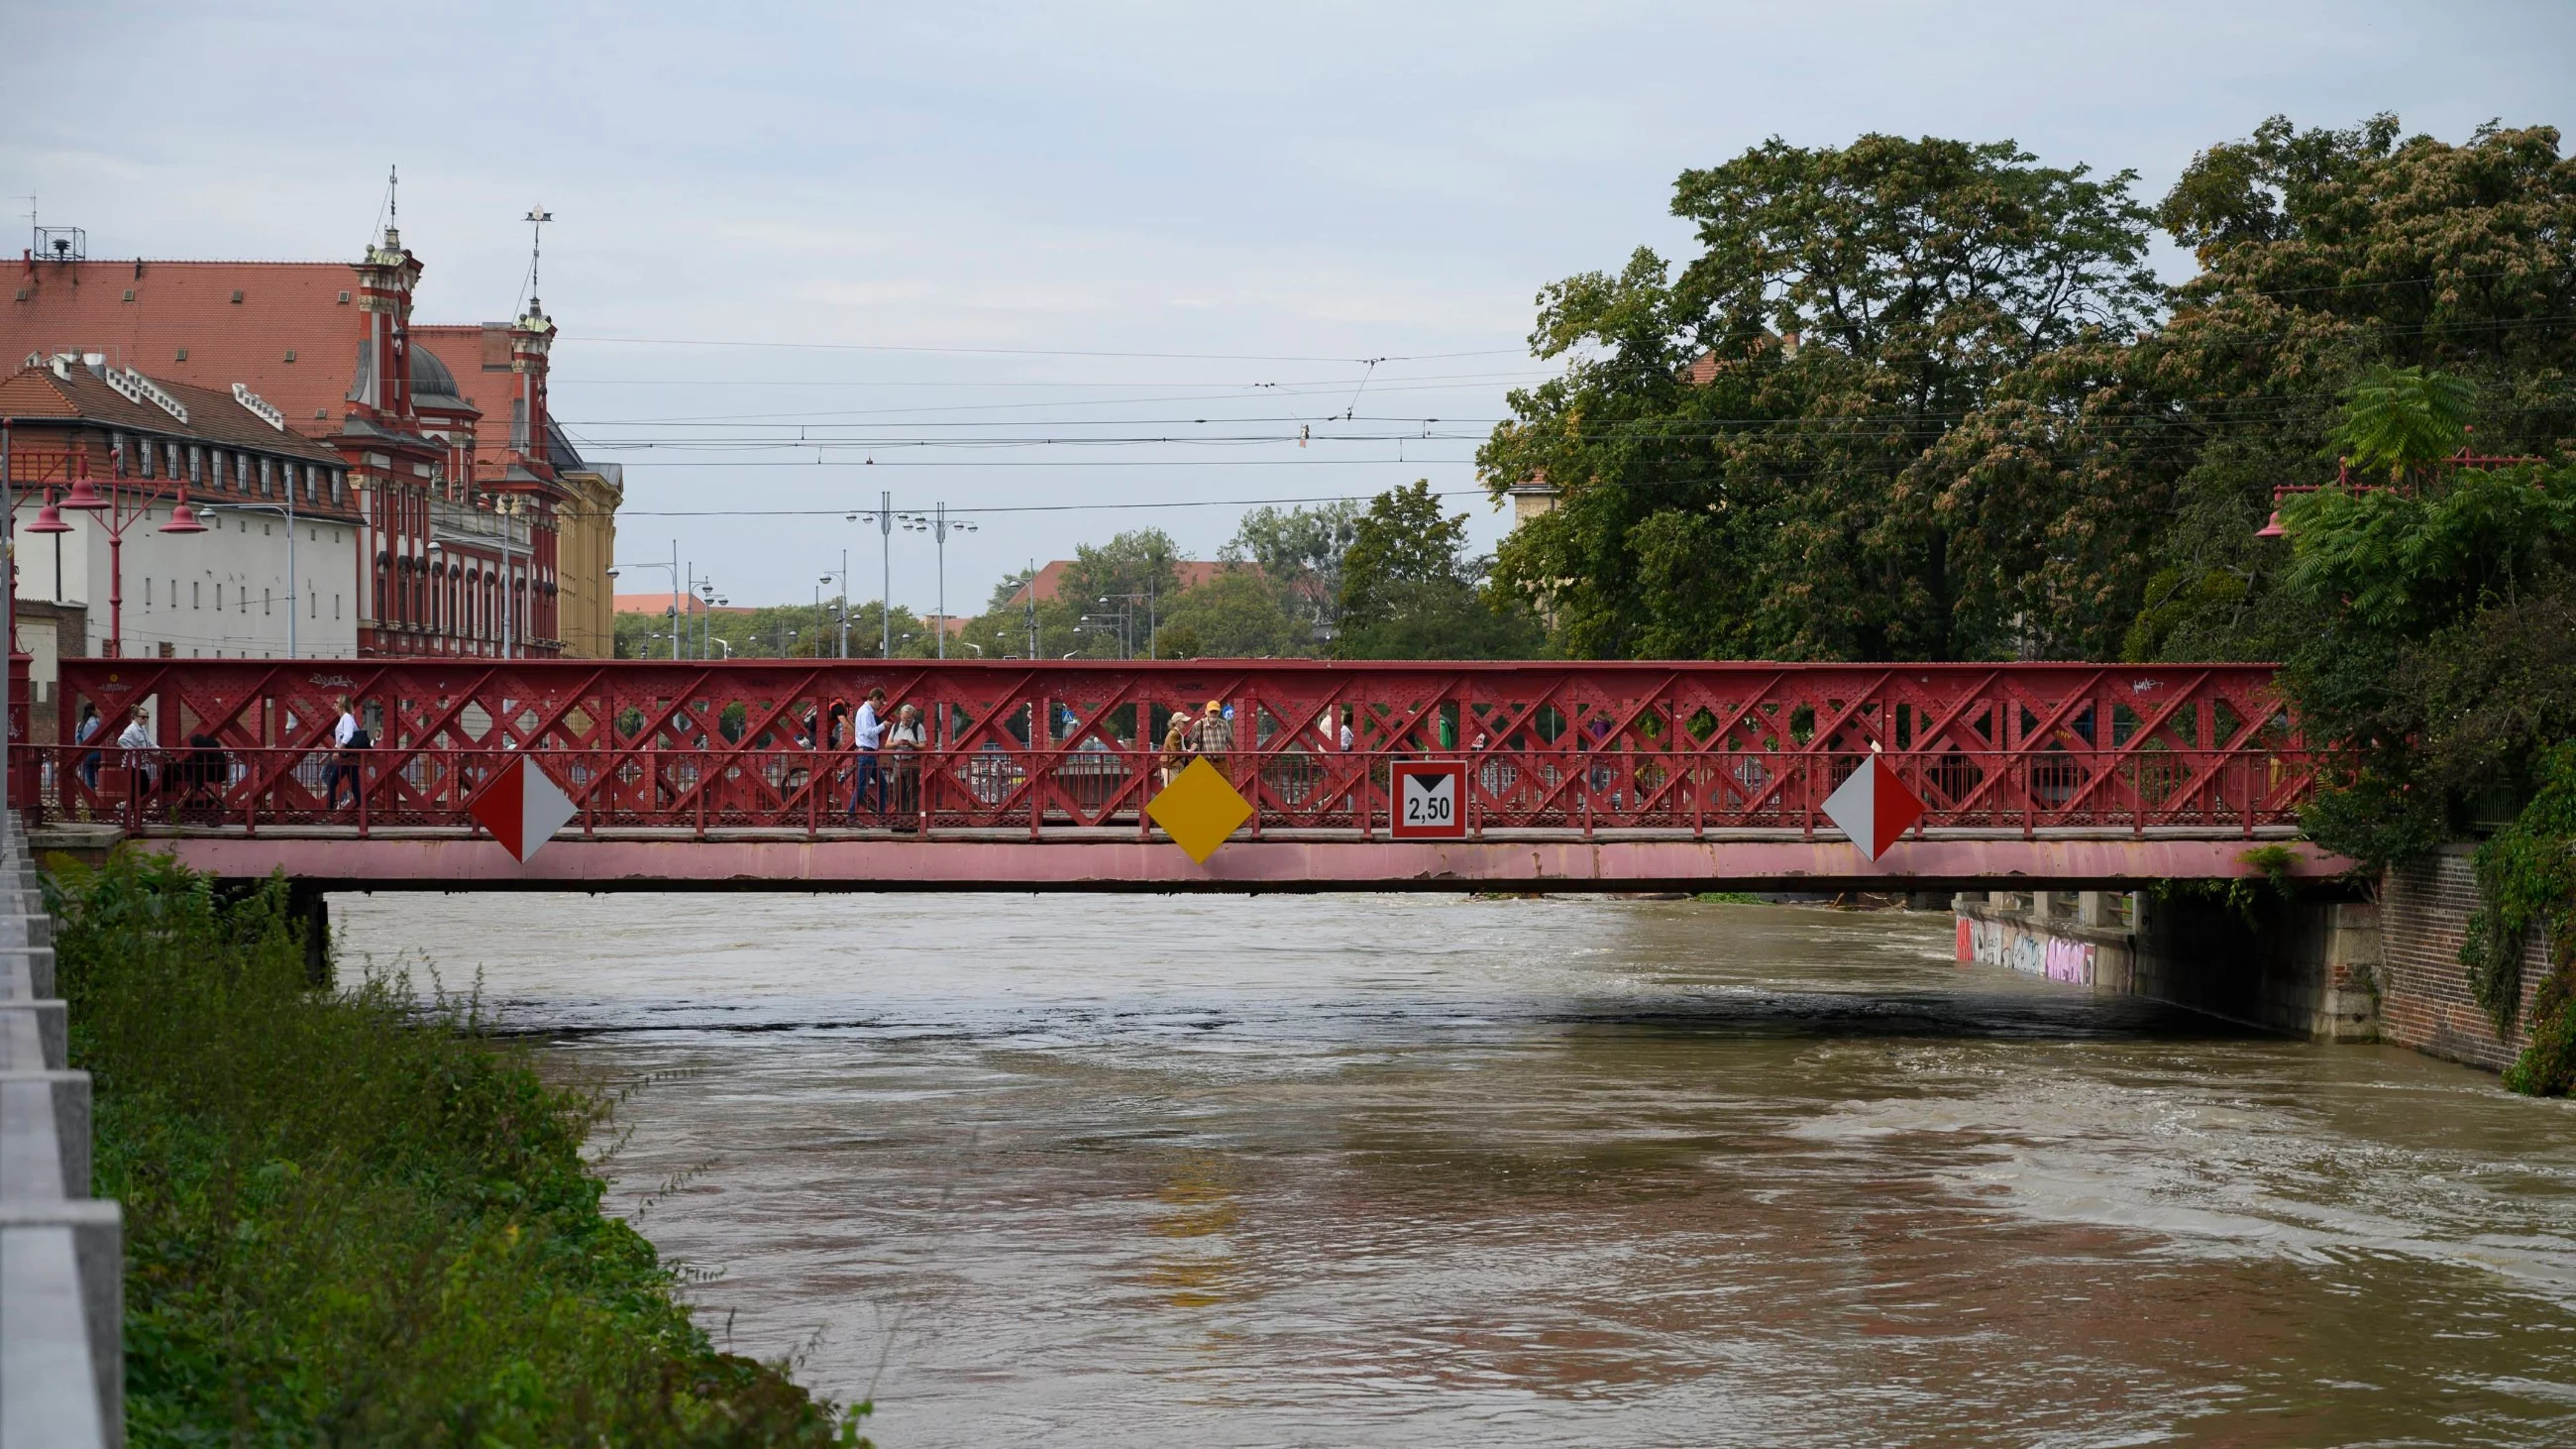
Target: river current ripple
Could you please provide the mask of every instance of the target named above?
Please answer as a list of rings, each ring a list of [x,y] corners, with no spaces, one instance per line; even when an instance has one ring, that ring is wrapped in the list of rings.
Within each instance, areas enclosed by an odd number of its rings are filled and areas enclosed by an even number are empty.
[[[691,1273],[702,1324],[737,1352],[797,1356],[806,1382],[881,1405],[870,1432],[889,1449],[1008,1445],[2426,1445],[2576,1443],[2576,1108],[2506,1096],[2492,1077],[2389,1048],[2309,1046],[1951,959],[1946,915],[1573,899],[625,896],[337,896],[348,958],[468,986],[559,1075],[623,1087],[610,1202]]]

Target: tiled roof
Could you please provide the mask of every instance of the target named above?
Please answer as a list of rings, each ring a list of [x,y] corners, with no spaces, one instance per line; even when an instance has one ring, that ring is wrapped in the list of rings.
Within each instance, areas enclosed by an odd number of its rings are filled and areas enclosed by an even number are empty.
[[[59,376],[48,365],[22,369],[0,380],[0,414],[18,419],[51,418],[88,421],[104,427],[160,436],[185,438],[282,457],[337,466],[343,461],[332,448],[292,431],[279,431],[236,400],[228,389],[220,392],[165,378],[151,379],[185,408],[189,419],[184,423],[152,401],[132,401],[87,369],[76,364]]]
[[[1230,567],[1251,567],[1251,565],[1231,565],[1217,561],[1175,560],[1172,565],[1178,577],[1179,589],[1185,591],[1209,582]],[[1036,596],[1040,602],[1052,602],[1060,597],[1064,576],[1073,564],[1073,560],[1054,560],[1040,568],[1035,578]],[[1024,586],[1010,597],[1004,607],[1025,606],[1029,589]]]
[[[343,410],[367,324],[355,301],[358,279],[353,265],[339,262],[210,262],[138,260],[24,264],[0,268],[0,363],[15,365],[31,353],[102,352],[110,364],[223,391],[239,381],[280,409],[294,430],[315,436],[330,434]]]
[[[672,610],[674,595],[668,592],[654,593],[621,593],[613,595],[613,611],[618,614],[643,614],[667,617]],[[683,594],[679,597],[686,612],[692,616],[703,614],[751,614],[757,610],[740,606],[712,606],[694,596]]]

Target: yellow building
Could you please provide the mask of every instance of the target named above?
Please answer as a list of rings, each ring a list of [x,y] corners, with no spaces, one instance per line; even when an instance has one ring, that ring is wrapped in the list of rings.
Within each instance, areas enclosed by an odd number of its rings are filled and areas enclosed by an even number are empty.
[[[559,625],[563,658],[612,658],[615,652],[615,622],[613,582],[608,573],[614,561],[615,515],[623,497],[622,465],[585,462],[557,474],[568,494],[560,516],[558,545]]]

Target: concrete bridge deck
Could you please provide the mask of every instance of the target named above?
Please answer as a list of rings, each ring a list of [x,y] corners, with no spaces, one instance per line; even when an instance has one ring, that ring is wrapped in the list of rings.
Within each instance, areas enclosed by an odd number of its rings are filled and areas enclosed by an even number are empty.
[[[1932,830],[1899,842],[1873,863],[1843,839],[1794,830],[1662,831],[1497,830],[1464,842],[1365,840],[1352,831],[1276,830],[1227,842],[1201,865],[1163,838],[1141,838],[1133,828],[1053,829],[1034,841],[1025,831],[957,830],[918,836],[875,831],[691,830],[602,830],[587,839],[568,832],[521,864],[489,837],[450,828],[352,830],[315,827],[181,828],[137,832],[137,842],[228,880],[258,879],[277,872],[317,889],[870,892],[875,891],[1296,892],[1400,890],[1742,890],[2131,889],[2160,880],[2245,878],[2263,873],[2246,855],[2258,846],[2291,845],[2291,877],[2321,882],[2341,875],[2349,863],[2306,846],[2285,826],[2219,835],[2172,830]],[[97,851],[127,836],[111,827],[58,826],[41,834],[38,847]]]

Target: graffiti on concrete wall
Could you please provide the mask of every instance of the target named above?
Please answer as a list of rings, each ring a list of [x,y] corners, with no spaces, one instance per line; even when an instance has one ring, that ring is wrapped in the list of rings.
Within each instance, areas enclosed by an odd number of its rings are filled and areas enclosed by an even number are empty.
[[[2094,985],[2097,951],[2093,943],[2056,937],[2017,922],[1962,917],[1957,923],[1957,959],[1999,966],[2069,984]]]

